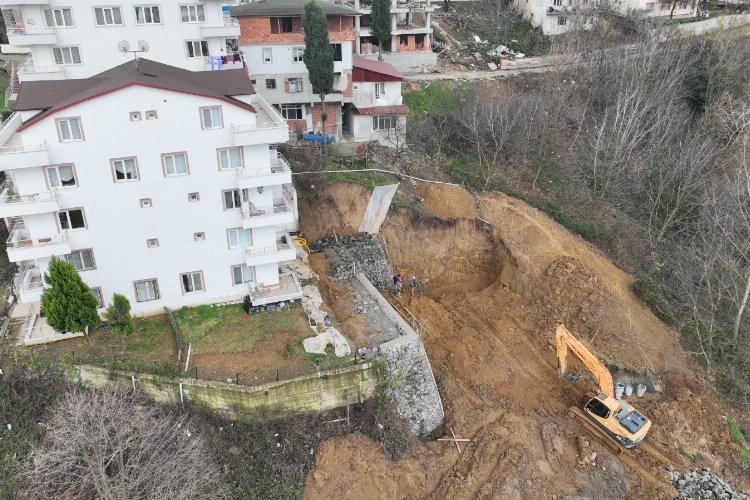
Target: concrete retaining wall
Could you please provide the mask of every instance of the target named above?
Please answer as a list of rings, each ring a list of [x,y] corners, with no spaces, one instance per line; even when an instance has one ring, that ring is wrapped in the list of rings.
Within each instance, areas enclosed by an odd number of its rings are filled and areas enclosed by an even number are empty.
[[[750,24],[750,14],[736,14],[734,15],[722,15],[702,21],[677,25],[676,29],[681,32],[687,34],[698,35],[714,31],[722,31],[728,29],[736,28],[745,25]]]
[[[294,412],[321,411],[363,401],[375,394],[376,382],[375,370],[369,362],[360,365],[324,372],[319,375],[311,375],[252,387],[185,378],[172,379],[146,374],[136,375],[135,383],[157,402],[177,403],[181,401],[180,388],[182,384],[182,396],[186,402],[200,403],[230,418],[236,418],[250,415],[260,407],[271,407]],[[98,388],[110,383],[133,387],[133,374],[114,371],[87,365],[78,365],[72,378],[88,387]]]
[[[428,434],[444,422],[444,411],[438,389],[428,357],[420,338],[411,327],[393,308],[375,287],[367,279],[364,274],[358,273],[357,278],[378,305],[395,324],[402,335],[379,346],[380,356],[387,364],[390,378],[390,389],[391,395],[401,416],[407,420],[415,433],[421,436]]]

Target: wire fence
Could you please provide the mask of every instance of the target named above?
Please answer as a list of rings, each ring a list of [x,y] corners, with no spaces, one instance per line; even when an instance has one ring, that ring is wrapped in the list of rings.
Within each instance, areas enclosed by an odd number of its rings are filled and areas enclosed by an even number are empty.
[[[184,343],[177,320],[172,310],[168,307],[164,307],[165,312],[174,334],[177,348],[177,371],[179,374],[184,373],[182,369],[184,348]],[[186,364],[185,371],[188,368]]]

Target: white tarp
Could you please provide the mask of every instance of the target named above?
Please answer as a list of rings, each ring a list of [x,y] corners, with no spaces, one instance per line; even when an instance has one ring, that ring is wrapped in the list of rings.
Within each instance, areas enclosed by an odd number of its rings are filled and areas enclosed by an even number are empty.
[[[392,200],[399,186],[398,182],[397,184],[378,186],[374,188],[367,208],[361,224],[359,228],[359,232],[364,232],[372,234],[377,234],[386,216]]]

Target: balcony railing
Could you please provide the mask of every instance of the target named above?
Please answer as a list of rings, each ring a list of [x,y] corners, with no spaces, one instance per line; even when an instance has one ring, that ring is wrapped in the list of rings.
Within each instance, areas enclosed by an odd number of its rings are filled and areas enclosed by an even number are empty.
[[[44,246],[62,243],[67,240],[67,232],[65,231],[49,237],[39,238],[34,239],[30,237],[29,233],[24,224],[20,223],[13,226],[5,245],[9,248],[35,247]]]
[[[36,65],[32,59],[28,59],[21,64],[19,68],[19,73],[26,73],[39,74],[60,72],[63,71],[63,66],[58,64],[48,65]]]
[[[41,144],[12,146],[0,147],[0,155],[4,154],[19,153],[26,153],[46,151],[48,148],[46,141]]]
[[[256,207],[252,204],[243,204],[242,211],[243,218],[250,219],[269,216],[279,214],[291,213],[294,209],[285,201],[281,203],[276,203],[271,207]]]
[[[18,276],[18,280],[15,284],[16,290],[20,292],[27,292],[42,289],[44,283],[39,269],[34,263],[25,265]]]
[[[235,18],[229,17],[224,17],[222,21],[216,22],[206,22],[201,24],[202,27],[214,28],[229,27],[240,27],[239,21]]]
[[[56,28],[43,27],[39,27],[28,25],[24,22],[19,22],[6,27],[7,35],[25,35],[48,34],[52,34],[56,33]]]
[[[245,252],[247,257],[258,257],[268,255],[272,255],[287,250],[294,249],[294,245],[290,235],[286,233],[282,236],[287,242],[277,241],[274,246],[258,247],[246,247]]]
[[[43,201],[54,201],[57,197],[57,191],[51,191],[26,195],[19,195],[16,190],[12,180],[6,180],[0,187],[0,204],[17,203],[31,203]]]
[[[282,301],[296,299],[302,297],[302,289],[298,279],[294,273],[279,275],[279,284],[270,286],[257,285],[255,288],[250,290],[249,295],[253,304],[265,304]]]
[[[272,164],[270,167],[252,168],[247,168],[237,169],[237,174],[239,178],[252,178],[290,171],[290,166],[287,160],[283,156],[279,154],[276,160],[272,160]]]
[[[245,132],[251,132],[256,130],[260,130],[277,129],[286,128],[286,124],[281,124],[270,122],[272,123],[258,123],[252,124],[232,125],[232,131],[236,133]]]

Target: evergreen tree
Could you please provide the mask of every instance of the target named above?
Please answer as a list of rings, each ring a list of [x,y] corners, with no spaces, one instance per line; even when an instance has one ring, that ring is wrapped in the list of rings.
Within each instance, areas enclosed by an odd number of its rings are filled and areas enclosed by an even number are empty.
[[[378,41],[379,47],[379,54],[378,58],[381,62],[383,59],[382,52],[384,43],[388,41],[391,37],[391,14],[390,10],[391,4],[391,0],[373,0],[371,18],[372,25],[371,29],[373,37]]]
[[[107,308],[107,313],[108,319],[112,327],[112,331],[123,333],[127,335],[133,332],[134,326],[132,318],[130,313],[131,307],[129,300],[123,295],[117,293],[113,293],[112,301]]]
[[[82,280],[71,263],[57,258],[51,257],[48,270],[43,278],[49,287],[44,289],[41,299],[41,311],[45,316],[48,324],[57,331],[64,332],[83,332],[85,328],[98,325],[100,321],[97,312],[98,301],[89,288]]]
[[[324,145],[325,143],[325,124],[328,117],[324,105],[325,95],[332,92],[334,77],[334,56],[333,49],[329,41],[327,19],[320,6],[312,0],[305,5],[305,11],[302,19],[305,45],[304,54],[304,63],[309,73],[309,77],[314,92],[320,95],[321,107],[321,120],[323,128]]]

